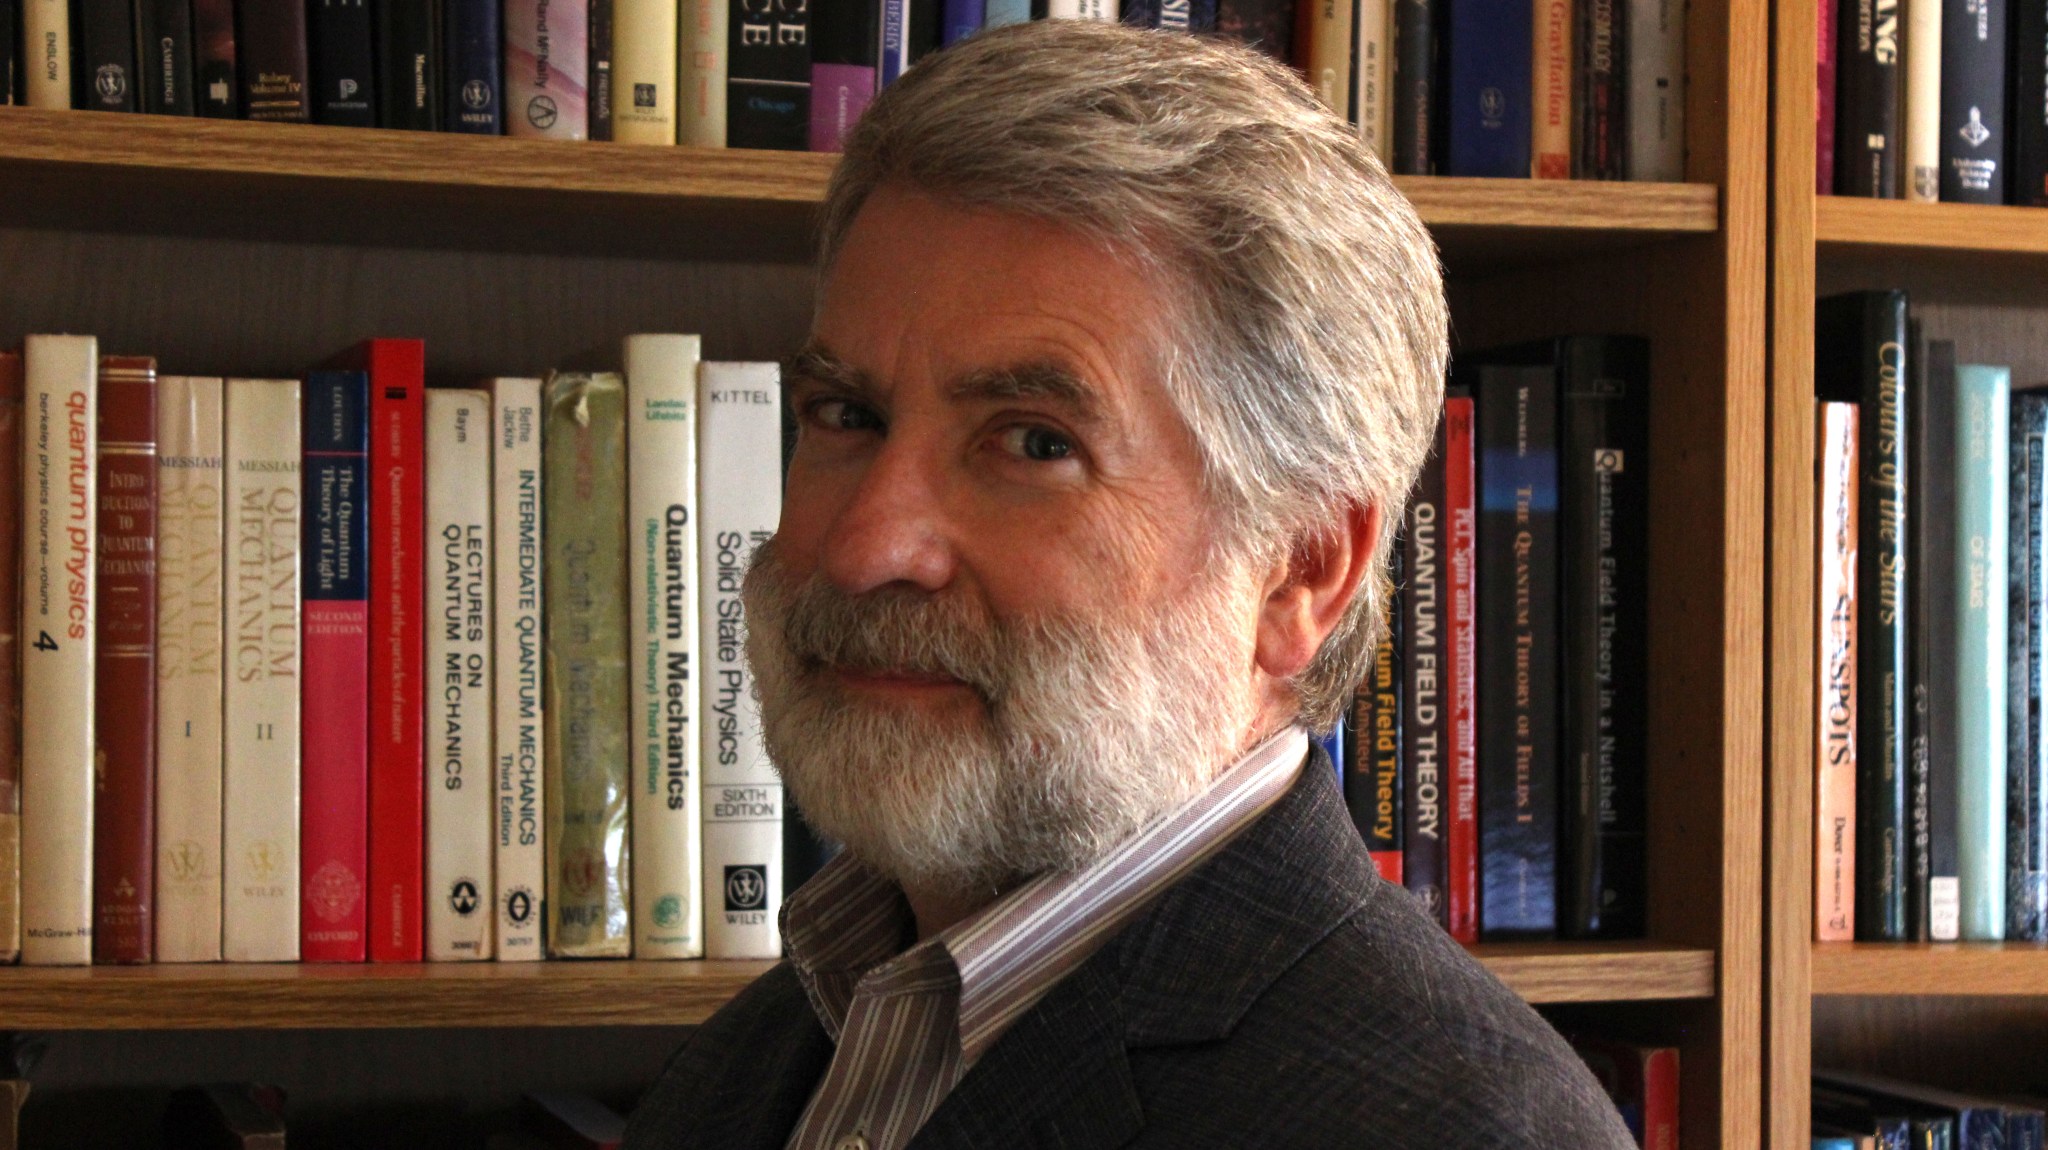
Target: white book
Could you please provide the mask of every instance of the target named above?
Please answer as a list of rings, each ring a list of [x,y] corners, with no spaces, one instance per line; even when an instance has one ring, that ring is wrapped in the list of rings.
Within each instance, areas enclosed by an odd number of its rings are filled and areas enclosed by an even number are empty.
[[[21,856],[22,962],[36,965],[90,964],[92,925],[96,567],[97,345],[93,336],[30,336],[25,340],[24,375],[22,612],[19,636],[22,663]]]
[[[225,386],[225,421],[228,591],[224,745],[222,953],[227,961],[295,961],[299,956],[299,908],[301,645],[301,383],[296,380],[230,379]]]
[[[680,103],[677,143],[690,146],[720,148],[727,146],[727,83],[729,76],[729,52],[730,5],[728,0],[683,0],[680,23],[679,74]]]
[[[22,35],[20,52],[27,106],[48,109],[69,109],[72,105],[70,23],[68,0],[26,0],[22,13]]]
[[[701,887],[700,788],[697,723],[698,604],[696,532],[696,393],[701,344],[697,335],[633,335],[624,340],[627,416],[629,623],[627,650],[630,686],[632,877],[634,956],[640,958],[694,958],[703,956]]]
[[[1119,18],[1119,0],[1048,0],[1047,17],[1053,19],[1086,19],[1115,23]]]
[[[705,363],[700,379],[700,579],[703,589],[703,687],[704,837],[707,956],[714,958],[777,958],[782,951],[778,922],[782,899],[783,788],[765,750],[754,686],[745,657],[742,581],[755,550],[776,531],[781,509],[781,428],[779,369],[774,363]]]
[[[492,711],[491,397],[480,390],[429,389],[426,393],[426,696],[426,799],[425,954],[429,961],[489,959],[494,952],[493,809],[495,805]]]
[[[1939,201],[1942,12],[1942,0],[1914,0],[1906,5],[1907,30],[1905,44],[1905,199],[1919,202]]]
[[[613,19],[613,140],[630,144],[673,145],[677,142],[678,0],[616,0]]]
[[[541,922],[545,874],[543,805],[544,721],[542,686],[541,385],[539,379],[501,378],[492,382],[495,437],[492,464],[494,603],[493,647],[496,808],[494,814],[496,956],[501,962],[544,959]]]
[[[161,962],[218,961],[221,957],[222,872],[221,867],[223,724],[223,386],[220,378],[160,377],[157,422],[160,495],[157,547],[158,577],[156,958]]]
[[[1625,30],[1628,127],[1627,179],[1643,181],[1682,181],[1685,177],[1684,161],[1686,0],[1629,0]]]
[[[1389,160],[1392,145],[1391,40],[1391,0],[1359,0],[1356,15],[1356,42],[1353,71],[1357,125],[1362,141],[1385,165]]]

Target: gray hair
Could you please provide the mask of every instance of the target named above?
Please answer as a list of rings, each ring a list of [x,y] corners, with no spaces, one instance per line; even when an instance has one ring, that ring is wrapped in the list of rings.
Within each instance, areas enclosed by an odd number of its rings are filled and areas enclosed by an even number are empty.
[[[1204,485],[1223,519],[1226,541],[1284,559],[1308,541],[1340,532],[1351,509],[1376,506],[1383,517],[1370,575],[1310,665],[1291,682],[1304,723],[1327,731],[1366,672],[1384,625],[1388,557],[1410,488],[1429,448],[1441,405],[1449,323],[1435,247],[1422,222],[1351,128],[1283,65],[1231,41],[1057,19],[990,30],[919,63],[873,102],[851,135],[822,210],[821,266],[828,268],[865,200],[883,184],[898,184],[960,204],[1048,220],[1097,238],[1174,285],[1178,315],[1156,318],[1162,379],[1204,458]]]

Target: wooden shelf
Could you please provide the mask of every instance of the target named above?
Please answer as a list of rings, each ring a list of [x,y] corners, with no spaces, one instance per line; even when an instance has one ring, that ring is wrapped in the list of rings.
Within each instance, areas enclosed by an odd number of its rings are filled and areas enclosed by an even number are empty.
[[[2048,254],[2048,208],[1912,202],[1826,195],[1815,199],[1814,235],[1821,256],[1834,252],[1997,253],[2027,255]]]
[[[379,244],[646,255],[701,254],[801,260],[807,257],[813,208],[823,199],[836,157],[807,153],[645,147],[199,119],[0,108],[0,181],[10,188],[0,224]],[[1449,263],[1512,262],[1717,231],[1720,199],[1713,185],[1399,177],[1396,181],[1435,230]]]
[[[1812,958],[1812,992],[1817,995],[1920,996],[2048,995],[2048,943],[1947,943],[1923,944],[1861,943],[1815,943]]]
[[[636,1025],[686,1025],[701,1022],[772,964],[761,962],[554,962],[533,963],[358,965],[284,964],[207,964],[124,967],[0,967],[0,1029],[320,1029]],[[1591,948],[1562,943],[1482,946],[1476,953],[1497,976],[1530,1001],[1542,1003],[1703,998],[1714,995],[1713,952],[1634,943]]]

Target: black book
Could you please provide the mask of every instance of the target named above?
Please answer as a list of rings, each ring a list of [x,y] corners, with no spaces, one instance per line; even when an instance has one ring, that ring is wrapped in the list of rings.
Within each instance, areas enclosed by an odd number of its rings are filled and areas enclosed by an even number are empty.
[[[2005,116],[2008,34],[2006,26],[2006,0],[1942,0],[1941,91],[1939,145],[1939,198],[1945,202],[1997,204],[2004,202],[2006,137]]]
[[[439,36],[440,26],[438,0],[412,0],[404,3],[386,2],[375,5],[377,81],[375,85],[379,127],[432,132],[440,128],[442,75]]]
[[[761,4],[756,0],[730,0],[727,143],[729,147],[799,151],[808,149],[810,110],[810,73],[809,14],[805,5]]]
[[[1910,556],[1909,625],[1914,641],[1916,745],[1924,741],[1926,762],[1925,890],[1918,892],[1924,911],[1911,915],[1912,938],[1919,941],[1955,940],[1959,926],[1957,656],[1957,581],[1954,561],[1956,408],[1955,345],[1936,339],[1925,344],[1924,368],[1911,377],[1920,388],[1907,394],[1908,440],[1914,446],[1910,469],[1915,481],[1908,491],[1908,525],[1917,550]],[[1916,892],[1909,889],[1909,907]]]
[[[502,129],[502,62],[500,52],[500,12],[497,0],[443,0],[443,38],[445,130],[470,134],[500,134]]]
[[[590,0],[588,23],[588,139],[595,141],[610,141],[613,137],[613,0]]]
[[[1617,180],[1626,178],[1627,121],[1626,116],[1627,83],[1626,0],[1579,0],[1574,14],[1576,46],[1574,65],[1576,129],[1573,134],[1573,178]]]
[[[1295,0],[1218,0],[1216,7],[1216,32],[1233,37],[1282,61],[1290,60],[1295,19]]]
[[[377,123],[375,92],[372,15],[367,0],[311,0],[310,27],[314,89],[313,118],[319,123],[343,126],[375,127]]]
[[[2006,1150],[2004,1109],[1998,1102],[1910,1082],[1865,1073],[1816,1068],[1813,1076],[1815,1084],[1846,1094],[1862,1096],[1885,1110],[1904,1113],[1917,1120],[1944,1120],[1952,1126],[1954,1150]]]
[[[105,111],[130,112],[137,111],[136,30],[132,0],[77,0],[72,10],[74,108]]]
[[[17,45],[16,28],[19,17],[16,8],[16,0],[0,0],[0,106],[14,105],[18,101],[16,69]]]
[[[307,15],[303,0],[236,0],[237,54],[242,85],[243,114],[251,120],[302,122],[310,120]]]
[[[1431,145],[1435,133],[1433,124],[1437,50],[1434,22],[1434,0],[1394,0],[1391,25],[1393,45],[1392,68],[1393,129],[1391,170],[1396,174],[1423,175],[1433,173]]]
[[[1404,665],[1401,652],[1401,545],[1396,541],[1389,565],[1389,593],[1383,622],[1384,631],[1365,681],[1358,687],[1345,729],[1351,740],[1343,786],[1348,809],[1383,876],[1400,875],[1404,842],[1402,776]]]
[[[2008,203],[2037,206],[2048,205],[2048,0],[2014,0],[2008,16],[2013,42],[2011,78],[2014,96],[2007,125],[2007,149]]]
[[[148,113],[190,116],[197,112],[194,88],[195,70],[192,12],[189,0],[137,0],[138,36],[142,83],[141,108]]]
[[[1857,684],[1856,937],[1864,941],[1900,941],[1907,937],[1905,886],[1908,872],[1908,627],[1912,581],[1905,546],[1910,477],[1906,443],[1910,431],[1904,394],[1908,362],[1907,298],[1903,291],[1855,292],[1820,300],[1816,311],[1815,374],[1818,399],[1860,404],[1859,437]]]
[[[1930,520],[1925,509],[1935,483],[1934,469],[1952,459],[1953,412],[1935,413],[1930,410],[1929,361],[1918,320],[1909,321],[1911,377],[1906,393],[1909,469],[1916,480],[1908,494],[1907,568],[1918,576],[1912,582],[1909,610],[1908,677],[1908,819],[1906,908],[1908,937],[1924,941],[1932,937],[1930,892],[1932,836],[1931,800],[1932,766],[1937,722],[1953,722],[1953,703],[1938,720],[1933,707],[1942,685],[1934,679],[1936,621],[1953,611],[1953,576],[1935,568],[1946,561],[1948,541],[1930,525],[1952,523],[1953,507],[1943,518]],[[1937,426],[1946,429],[1950,450],[1939,465],[1932,461]],[[1936,605],[1937,595],[1949,594],[1945,607]],[[1948,499],[1953,500],[1953,476],[1949,478]]]
[[[1450,727],[1449,684],[1444,674],[1449,635],[1447,547],[1447,525],[1444,521],[1446,426],[1440,418],[1433,448],[1412,494],[1403,529],[1401,608],[1404,683],[1402,749],[1403,884],[1440,924],[1446,916],[1446,793]]]
[[[905,33],[909,48],[909,60],[913,65],[942,46],[943,0],[909,0]],[[1043,18],[1041,13],[1033,18]]]
[[[1563,880],[1560,893],[1561,934],[1576,938],[1636,938],[1647,930],[1647,561],[1649,470],[1648,426],[1649,352],[1647,341],[1632,336],[1586,336],[1559,340],[1559,622],[1562,638],[1563,685],[1561,740]]]
[[[1559,708],[1557,372],[1547,343],[1535,364],[1487,363],[1469,371],[1477,383],[1477,445],[1479,457],[1478,592],[1478,763],[1481,938],[1487,941],[1551,937],[1556,931],[1557,811]]]
[[[1881,198],[1900,198],[1899,171],[1902,140],[1898,125],[1900,94],[1899,63],[1903,38],[1902,7],[1897,0],[1840,0],[1837,18],[1837,93],[1835,187],[1836,194]]]
[[[2044,755],[2042,699],[2044,648],[2044,609],[2048,607],[2048,491],[2044,491],[2044,465],[2048,465],[2048,392],[2014,392],[2010,405],[2008,638],[2007,845],[2007,920],[2005,938],[2014,941],[2048,940],[2048,755]]]
[[[196,79],[195,88],[196,107],[200,115],[213,118],[238,118],[241,113],[241,86],[237,64],[237,35],[233,0],[191,0]]]

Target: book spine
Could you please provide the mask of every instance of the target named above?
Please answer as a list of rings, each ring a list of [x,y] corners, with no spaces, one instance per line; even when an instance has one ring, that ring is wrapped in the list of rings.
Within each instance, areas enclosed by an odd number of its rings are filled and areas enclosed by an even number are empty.
[[[374,127],[378,121],[373,43],[373,19],[366,0],[318,0],[311,14],[310,41],[312,49],[313,119],[318,123],[341,126]]]
[[[223,957],[236,962],[295,961],[299,956],[301,703],[300,598],[301,514],[300,475],[300,383],[295,380],[232,379],[226,385],[227,502],[230,509],[230,671],[225,692],[223,836]]]
[[[1449,708],[1446,672],[1449,618],[1443,604],[1449,589],[1444,551],[1449,539],[1444,516],[1446,431],[1447,420],[1439,421],[1434,449],[1419,475],[1404,525],[1402,613],[1405,665],[1403,729],[1403,882],[1438,923],[1445,922],[1445,796]]]
[[[2005,125],[2007,29],[2005,0],[1943,0],[1941,31],[1942,56],[1939,134],[1939,198],[1945,202],[1996,204],[2004,202],[2006,137]]]
[[[21,12],[22,29],[21,44],[24,72],[23,89],[25,105],[45,109],[68,109],[72,107],[71,20],[68,0],[26,0]]]
[[[1816,7],[1817,48],[1816,119],[1816,194],[1821,195],[1833,194],[1835,190],[1835,172],[1838,74],[1836,54],[1837,40],[1835,21],[1837,0],[1818,0]]]
[[[844,140],[877,90],[878,8],[875,4],[865,4],[822,6],[813,9],[809,146],[813,152],[837,152],[843,150]]]
[[[1859,407],[1854,403],[1819,404],[1818,560],[1817,635],[1819,677],[1816,724],[1815,938],[1820,941],[1847,941],[1854,937],[1856,741],[1857,519]]]
[[[1450,0],[1446,14],[1443,173],[1460,176],[1527,177],[1530,172],[1532,9],[1528,3],[1506,3],[1501,0]],[[1612,4],[1614,0],[1585,0],[1586,5]]]
[[[985,0],[945,0],[942,11],[942,46],[949,46],[977,33],[983,26],[986,16]]]
[[[2006,690],[2007,597],[1992,590],[2008,567],[2008,443],[2010,372],[2001,366],[1959,365],[1956,370],[1957,390],[1956,444],[1957,534],[1953,551],[1958,591],[1957,635],[1958,763],[1957,834],[1961,938],[1991,941],[2002,939],[2006,922]]]
[[[156,536],[157,493],[155,360],[137,357],[105,357],[99,364],[96,649],[93,951],[95,963],[148,963],[154,954],[156,604],[157,600]]]
[[[238,58],[242,83],[242,108],[245,119],[266,121],[301,122],[309,121],[307,14],[301,0],[241,0],[236,6]]]
[[[1283,62],[1289,60],[1294,18],[1295,0],[1217,0],[1215,32],[1234,38]],[[1063,0],[1067,7],[1080,9],[1076,14],[1086,18],[1090,9],[1086,0]],[[1109,18],[1115,18],[1112,6]],[[1057,4],[1061,0],[1048,0]]]
[[[439,131],[441,75],[438,14],[434,1],[419,3],[383,3],[376,6],[378,81],[376,87],[379,127],[420,131]]]
[[[809,12],[803,5],[764,9],[749,0],[731,0],[730,21],[727,142],[734,147],[802,151],[809,145],[810,89]]]
[[[493,445],[493,549],[495,589],[493,648],[496,796],[494,851],[497,916],[496,958],[501,961],[529,961],[544,957],[541,929],[546,862],[542,840],[542,604],[541,433],[540,382],[536,379],[497,379],[492,384],[495,437]]]
[[[19,640],[21,621],[21,547],[22,543],[23,363],[19,351],[0,351],[0,555],[10,559],[0,562],[0,964],[18,959],[21,945],[21,652]]]
[[[2012,73],[2013,94],[2007,163],[2010,203],[2035,206],[2048,205],[2048,0],[2018,0],[2010,12],[2013,36]]]
[[[1319,98],[1339,117],[1349,118],[1352,114],[1352,76],[1355,39],[1353,28],[1355,0],[1300,0],[1310,5],[1312,29],[1309,49],[1308,70],[1309,79]]]
[[[880,0],[880,13],[877,31],[877,90],[884,88],[895,81],[910,64],[910,46],[908,32],[911,0]]]
[[[325,371],[309,374],[304,387],[301,466],[305,557],[302,567],[302,694],[301,957],[308,962],[360,962],[366,959],[368,851],[369,689],[368,522],[369,379],[362,371]]]
[[[1542,179],[1566,179],[1571,177],[1573,117],[1573,59],[1574,23],[1573,0],[1533,0],[1533,47],[1532,76],[1534,95],[1532,103],[1532,177]]]
[[[72,106],[86,110],[126,112],[137,111],[136,28],[133,0],[74,0],[74,45],[78,55],[74,82],[79,86]]]
[[[190,116],[195,114],[192,10],[188,0],[143,0],[138,5],[142,110],[149,113]]]
[[[366,356],[371,375],[370,512],[375,518],[369,560],[370,897],[369,901],[370,959],[380,962],[418,962],[423,957],[425,632],[420,606],[424,603],[425,437],[423,344],[415,340],[373,340]]]
[[[12,106],[17,103],[16,91],[17,77],[16,61],[18,53],[16,40],[17,16],[17,0],[0,0],[0,106]]]
[[[1628,180],[1681,182],[1685,177],[1685,100],[1686,6],[1683,0],[1629,0],[1624,35],[1626,48],[1627,102],[1622,119],[1627,127],[1625,162]]]
[[[614,139],[613,101],[614,97],[614,43],[613,0],[590,0],[588,15],[588,78],[587,89],[588,139],[595,141],[610,141]]]
[[[1900,197],[1898,113],[1899,95],[1899,0],[1841,0],[1837,20],[1836,66],[1838,77],[1835,190],[1839,194],[1879,198]]]
[[[1562,834],[1569,879],[1561,906],[1562,933],[1572,937],[1637,937],[1647,926],[1646,794],[1647,704],[1647,567],[1639,541],[1648,535],[1648,343],[1632,337],[1581,337],[1560,342],[1560,624],[1564,678],[1561,754],[1564,784]]]
[[[1055,19],[1081,19],[1105,22],[1119,22],[1118,0],[1047,0],[1047,17]]]
[[[626,589],[625,389],[619,375],[557,374],[548,383],[543,437],[544,605],[546,620],[544,805],[549,873],[546,936],[551,957],[625,957],[631,949],[627,764],[629,760]]]
[[[233,119],[239,117],[241,88],[237,62],[237,33],[232,0],[192,0],[194,59],[194,91],[197,113],[204,117]]]
[[[1346,804],[1372,855],[1376,869],[1384,880],[1399,885],[1403,883],[1402,713],[1405,682],[1401,642],[1401,549],[1397,541],[1389,562],[1388,589],[1380,637],[1367,678],[1356,693],[1349,723],[1357,766],[1345,779]]]
[[[1930,203],[1940,198],[1941,143],[1942,33],[1942,3],[1938,0],[1916,0],[1906,5],[1907,31],[1905,42],[1905,199]]]
[[[494,135],[503,132],[502,72],[500,50],[501,19],[497,0],[442,0],[445,122],[444,129],[456,133]]]
[[[684,0],[680,22],[681,36],[679,78],[680,101],[677,143],[689,146],[720,148],[727,146],[729,109],[728,96],[731,26],[730,0]]]
[[[1353,115],[1364,144],[1384,166],[1390,166],[1393,142],[1392,137],[1393,111],[1391,94],[1392,0],[1358,0],[1355,33]]]
[[[613,0],[613,140],[623,143],[650,145],[674,145],[677,139],[676,104],[678,12],[675,0]]]
[[[1625,41],[1624,0],[1581,0],[1577,7],[1576,45],[1577,121],[1573,176],[1583,179],[1621,179],[1626,173],[1625,75],[1628,46]]]
[[[427,467],[436,479],[427,488],[425,508],[430,572],[426,664],[433,681],[424,728],[428,753],[426,817],[426,957],[431,961],[491,959],[494,909],[492,828],[494,804],[491,693],[491,402],[486,392],[431,389],[426,394]]]
[[[22,714],[37,716],[22,731],[21,786],[34,815],[22,824],[22,962],[40,965],[83,965],[92,958],[94,638],[96,596],[97,350],[92,337],[28,336],[25,345],[25,449],[22,456],[23,542],[21,645]]]
[[[588,134],[587,88],[588,0],[507,0],[504,10],[503,74],[506,86],[506,122],[508,135],[582,141]]]
[[[1922,680],[1916,693],[1915,715],[1922,725],[1915,742],[1924,742],[1927,785],[1924,914],[1915,925],[1914,938],[1923,941],[1955,941],[1958,930],[1957,809],[1957,571],[1951,556],[1956,540],[1956,404],[1954,343],[1929,340],[1919,378],[1925,383],[1919,394],[1907,396],[1909,409],[1921,418],[1909,421],[1909,440],[1916,445],[1908,522],[1917,546],[1911,622],[1916,638],[1915,667]]]
[[[780,867],[786,812],[781,781],[767,755],[752,673],[744,657],[745,616],[740,586],[757,548],[773,534],[781,514],[781,418],[779,369],[773,363],[706,363],[699,382],[701,506],[700,580],[705,674],[702,684],[702,755],[704,775],[704,895],[707,957],[765,959],[782,955],[779,918],[786,877]]]
[[[163,377],[158,388],[158,432],[160,503],[158,522],[157,858],[156,957],[160,962],[207,962],[221,959],[221,881],[224,515],[222,495],[223,386],[218,378]]]
[[[2048,756],[2044,756],[2042,711],[2043,613],[2048,604],[2048,532],[2045,528],[2044,457],[2048,457],[2048,396],[2025,391],[2011,397],[2009,517],[2007,792],[2007,940],[2040,941],[2048,936],[2048,838],[2043,832],[2048,820],[2048,806],[2044,806],[2044,775],[2048,775]]]
[[[1477,522],[1474,443],[1474,403],[1469,394],[1447,398],[1445,405],[1446,435],[1444,517],[1447,525],[1445,555],[1449,572],[1449,640],[1445,661],[1449,726],[1448,767],[1451,802],[1446,837],[1446,925],[1453,938],[1464,943],[1477,943],[1479,916],[1477,783],[1477,619],[1476,600]]]
[[[1028,22],[1031,18],[1031,0],[985,0],[984,17],[984,26],[991,28],[1008,24]],[[1124,8],[1128,11],[1133,0],[1127,0]],[[1172,26],[1163,22],[1164,14],[1162,14],[1162,22],[1157,26]],[[1136,3],[1143,4],[1146,0],[1135,0]]]
[[[629,802],[632,818],[634,956],[641,958],[696,958],[704,955],[702,869],[699,693],[702,662],[698,649],[697,383],[702,341],[687,335],[636,335],[625,340],[628,554],[630,703],[632,751]]]
[[[1481,491],[1479,572],[1481,933],[1488,941],[1552,937],[1556,928],[1556,898],[1559,638],[1557,626],[1558,502],[1556,374],[1554,368],[1502,366],[1480,368],[1478,405]]]
[[[1434,22],[1436,0],[1393,0],[1392,21],[1392,98],[1393,114],[1391,170],[1396,174],[1423,175],[1434,173],[1432,160],[1433,120],[1437,49]]]

